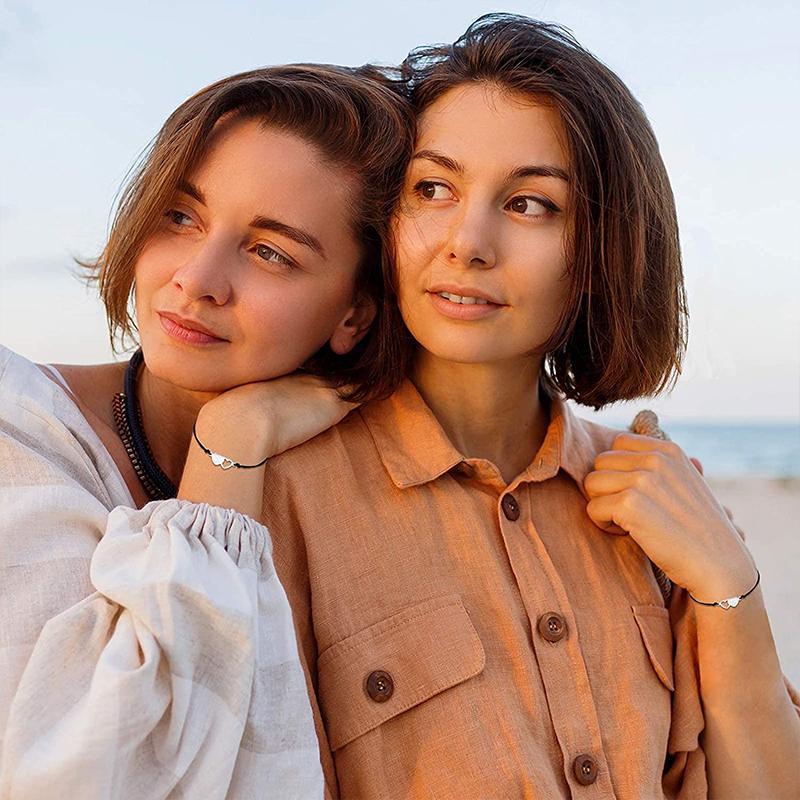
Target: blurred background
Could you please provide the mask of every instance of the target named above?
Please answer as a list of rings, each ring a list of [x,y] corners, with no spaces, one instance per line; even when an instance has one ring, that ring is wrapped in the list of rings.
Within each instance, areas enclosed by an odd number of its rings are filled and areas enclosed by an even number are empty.
[[[38,362],[87,363],[123,358],[111,353],[101,303],[76,279],[73,257],[94,257],[102,247],[115,197],[129,169],[171,111],[191,93],[220,77],[267,64],[307,60],[357,65],[369,61],[396,63],[415,45],[454,40],[474,18],[493,9],[517,12],[568,26],[580,41],[620,75],[643,104],[658,137],[677,199],[691,320],[689,351],[683,375],[670,396],[578,414],[624,428],[641,407],[656,409],[669,435],[702,461],[709,481],[744,529],[763,576],[764,592],[786,672],[800,685],[800,637],[796,636],[800,583],[793,578],[800,562],[800,265],[798,256],[800,91],[800,4],[775,0],[754,5],[735,1],[652,3],[543,0],[494,6],[471,0],[404,0],[403,4],[356,0],[337,2],[174,2],[149,5],[96,2],[0,2],[0,343]]]

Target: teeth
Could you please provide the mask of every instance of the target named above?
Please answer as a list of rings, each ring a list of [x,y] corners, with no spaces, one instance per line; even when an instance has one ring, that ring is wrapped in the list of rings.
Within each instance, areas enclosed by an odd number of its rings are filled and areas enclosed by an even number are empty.
[[[487,300],[481,298],[466,296],[461,296],[446,292],[439,292],[438,295],[452,302],[460,304],[488,304]]]

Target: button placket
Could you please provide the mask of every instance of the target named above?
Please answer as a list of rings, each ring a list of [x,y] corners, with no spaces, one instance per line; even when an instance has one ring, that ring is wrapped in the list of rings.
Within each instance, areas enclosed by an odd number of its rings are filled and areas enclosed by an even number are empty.
[[[531,624],[531,638],[555,729],[565,756],[566,777],[573,787],[594,784],[591,790],[595,796],[614,797],[608,770],[601,768],[604,758],[601,750],[597,755],[589,755],[584,749],[590,741],[600,740],[599,723],[578,636],[571,630],[576,624],[572,613],[569,595],[526,506],[526,516],[521,515],[522,490],[530,494],[532,484],[519,484],[500,498],[500,528]],[[509,493],[513,498],[522,521],[514,525],[506,525],[502,516],[513,522],[514,509],[510,507],[511,518],[505,509]],[[531,509],[537,508],[532,497],[525,497]]]

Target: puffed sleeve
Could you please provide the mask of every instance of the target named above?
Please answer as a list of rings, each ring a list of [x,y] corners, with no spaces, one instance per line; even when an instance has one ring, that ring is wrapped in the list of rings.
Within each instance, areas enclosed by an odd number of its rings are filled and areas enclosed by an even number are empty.
[[[0,419],[0,769],[0,799],[29,800],[51,797],[104,798],[311,798],[323,796],[319,754],[288,602],[273,567],[271,541],[265,526],[232,510],[180,500],[155,501],[138,510],[118,505],[110,509],[101,481],[68,431],[51,420],[27,419],[21,428]]]

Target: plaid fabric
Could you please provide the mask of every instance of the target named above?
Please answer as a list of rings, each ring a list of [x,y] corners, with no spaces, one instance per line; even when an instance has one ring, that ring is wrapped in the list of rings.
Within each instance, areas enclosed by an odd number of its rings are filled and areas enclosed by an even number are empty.
[[[137,510],[110,456],[70,398],[33,364],[6,349],[0,349],[0,797],[20,800],[49,798],[198,798],[319,798],[323,793],[318,744],[286,595],[274,570],[270,537],[264,526],[232,510],[179,500],[155,501]]]

